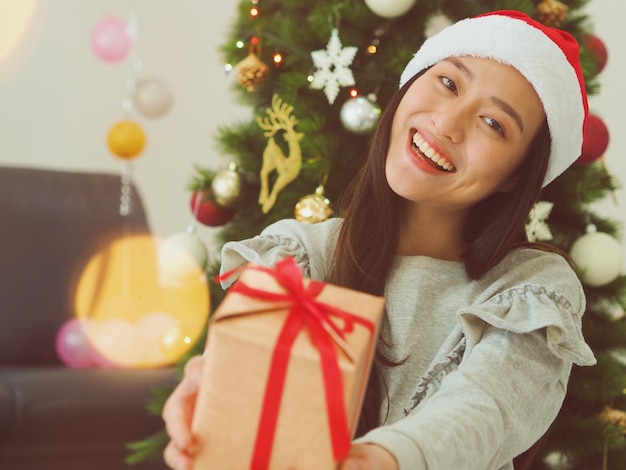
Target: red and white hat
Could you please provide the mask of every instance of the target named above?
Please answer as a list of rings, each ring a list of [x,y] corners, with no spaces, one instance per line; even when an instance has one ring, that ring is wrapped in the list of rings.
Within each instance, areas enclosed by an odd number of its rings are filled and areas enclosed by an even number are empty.
[[[516,68],[533,86],[543,105],[546,115],[551,138],[551,154],[543,186],[547,185],[574,163],[581,154],[584,121],[588,113],[588,107],[584,81],[579,59],[579,45],[569,33],[559,29],[548,27],[517,11],[503,10],[461,20],[449,26],[426,40],[407,65],[400,78],[400,87],[417,73],[448,57],[465,55],[493,59]]]

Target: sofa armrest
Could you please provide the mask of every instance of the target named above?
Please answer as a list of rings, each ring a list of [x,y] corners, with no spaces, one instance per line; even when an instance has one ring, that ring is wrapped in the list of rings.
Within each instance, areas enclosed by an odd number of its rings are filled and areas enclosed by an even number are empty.
[[[73,290],[80,270],[91,256],[105,243],[116,237],[149,232],[149,226],[137,188],[130,186],[131,213],[125,216],[120,215],[121,178],[119,174],[63,171],[0,166],[0,216],[2,223],[0,234],[0,287],[0,365],[26,365],[59,364],[54,345],[56,333],[62,324],[74,314]]]

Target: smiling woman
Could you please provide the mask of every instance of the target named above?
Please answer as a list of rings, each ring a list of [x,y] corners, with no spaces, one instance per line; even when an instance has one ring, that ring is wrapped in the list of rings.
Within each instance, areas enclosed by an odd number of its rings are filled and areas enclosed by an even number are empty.
[[[36,0],[22,0],[18,2],[11,0],[0,0],[0,66],[4,63],[19,46],[31,25],[37,9],[37,4]]]

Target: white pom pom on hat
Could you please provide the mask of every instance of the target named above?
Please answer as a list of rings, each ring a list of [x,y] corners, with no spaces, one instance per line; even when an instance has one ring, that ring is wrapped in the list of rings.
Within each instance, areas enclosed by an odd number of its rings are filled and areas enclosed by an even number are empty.
[[[547,27],[519,11],[501,10],[458,21],[427,39],[409,62],[400,77],[400,87],[419,72],[449,57],[466,55],[493,59],[516,68],[533,86],[543,105],[546,115],[551,138],[551,154],[543,186],[547,185],[574,163],[581,154],[584,122],[588,112],[588,107],[584,81],[579,59],[579,45],[569,33],[559,29]]]

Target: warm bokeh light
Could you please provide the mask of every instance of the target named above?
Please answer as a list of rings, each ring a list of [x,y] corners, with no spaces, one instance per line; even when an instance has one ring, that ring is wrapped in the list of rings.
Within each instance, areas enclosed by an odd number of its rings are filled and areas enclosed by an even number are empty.
[[[76,296],[76,312],[78,317],[86,321],[88,336],[96,350],[115,366],[136,368],[157,367],[173,363],[180,359],[200,337],[205,327],[209,309],[208,283],[203,267],[191,261],[188,253],[181,247],[180,256],[175,256],[168,247],[168,256],[185,261],[177,264],[176,270],[162,271],[168,267],[158,260],[163,242],[146,234],[115,240],[88,262],[79,279]],[[179,266],[185,266],[184,273]]]
[[[19,45],[31,23],[36,9],[36,0],[0,0],[0,64],[2,64]]]

